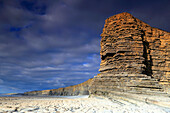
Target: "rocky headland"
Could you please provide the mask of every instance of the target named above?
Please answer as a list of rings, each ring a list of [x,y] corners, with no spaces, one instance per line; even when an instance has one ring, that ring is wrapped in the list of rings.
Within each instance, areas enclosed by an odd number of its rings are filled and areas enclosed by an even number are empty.
[[[111,98],[136,99],[134,100],[146,101],[152,103],[160,101],[151,96],[163,96],[169,99],[170,89],[170,33],[150,26],[149,25],[134,17],[128,13],[121,13],[106,19],[102,34],[101,35],[101,47],[100,56],[101,54],[100,74],[94,77],[90,90],[90,96],[102,96]],[[168,103],[170,102],[169,100],[166,106],[170,106]],[[149,97],[145,95],[150,95]]]
[[[121,13],[106,19],[102,34],[101,35],[101,49],[100,53],[101,57],[100,72],[97,76],[84,82],[80,84],[63,88],[47,90],[26,92],[22,94],[27,96],[11,97],[0,97],[0,113],[23,113],[28,112],[35,113],[39,112],[52,113],[69,113],[73,112],[78,113],[170,113],[170,33],[150,26],[128,13]],[[62,96],[63,97],[50,96],[52,95]],[[87,95],[85,96],[73,96],[75,95]],[[8,95],[15,95],[13,94],[5,94]]]
[[[133,103],[133,100],[137,100],[149,103],[153,103],[159,105],[170,107],[170,98],[169,100],[170,94],[170,33],[150,26],[149,25],[134,17],[130,14],[125,12],[113,16],[106,19],[102,34],[101,35],[101,49],[100,54],[101,56],[100,73],[92,79],[89,80],[81,84],[64,88],[48,90],[39,91],[25,92],[24,95],[59,95],[63,96],[68,95],[85,95],[89,94],[91,97],[96,96],[100,96],[108,98],[113,98],[127,100]],[[166,98],[161,102],[157,97]]]

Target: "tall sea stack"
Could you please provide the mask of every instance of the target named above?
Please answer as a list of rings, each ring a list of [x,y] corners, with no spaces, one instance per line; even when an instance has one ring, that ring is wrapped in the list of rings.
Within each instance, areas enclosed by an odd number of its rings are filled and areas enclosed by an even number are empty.
[[[124,96],[132,98],[132,94],[163,95],[168,95],[170,92],[170,33],[150,26],[149,25],[134,17],[128,13],[121,13],[106,19],[102,34],[101,35],[101,47],[100,56],[101,54],[100,74],[94,77],[90,91],[90,95],[101,96],[111,97],[114,96]]]

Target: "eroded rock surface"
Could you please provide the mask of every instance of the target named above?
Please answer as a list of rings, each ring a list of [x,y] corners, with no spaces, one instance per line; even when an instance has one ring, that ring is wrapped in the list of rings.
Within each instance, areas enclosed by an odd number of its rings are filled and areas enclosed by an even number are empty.
[[[134,98],[128,94],[136,94],[163,95],[167,95],[170,91],[170,48],[170,33],[156,28],[154,28],[134,17],[128,13],[121,13],[106,19],[102,34],[101,35],[102,39],[101,40],[101,49],[100,53],[101,57],[100,72],[93,80],[91,90],[90,88],[91,95],[114,96],[128,96]]]
[[[97,96],[114,97],[118,99],[122,99],[127,100],[132,99],[144,101],[148,103],[158,103],[160,104],[159,100],[154,100],[154,95],[159,96],[167,97],[169,100],[170,88],[170,33],[156,28],[154,28],[134,17],[128,13],[122,13],[106,19],[102,34],[100,56],[101,54],[100,74],[89,80],[81,84],[64,88],[55,89],[49,90],[37,91],[27,92],[23,94],[28,95],[59,95],[63,96],[68,95],[87,95],[90,91],[90,96]],[[165,102],[161,102],[161,105],[169,106],[168,102],[164,98]]]

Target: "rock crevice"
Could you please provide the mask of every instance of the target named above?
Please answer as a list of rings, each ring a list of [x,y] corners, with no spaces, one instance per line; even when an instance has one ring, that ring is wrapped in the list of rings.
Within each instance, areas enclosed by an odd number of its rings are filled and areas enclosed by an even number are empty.
[[[153,66],[152,56],[150,54],[149,42],[145,40],[144,39],[145,33],[146,32],[142,31],[143,34],[141,36],[143,44],[143,52],[144,62],[143,62],[145,66],[145,68],[143,72],[142,73],[152,77],[153,72],[152,71],[152,64]]]

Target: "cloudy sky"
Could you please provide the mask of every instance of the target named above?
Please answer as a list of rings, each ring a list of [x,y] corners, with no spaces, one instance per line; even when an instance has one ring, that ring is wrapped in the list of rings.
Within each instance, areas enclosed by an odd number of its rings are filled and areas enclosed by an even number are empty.
[[[99,56],[101,34],[105,19],[113,15],[123,12],[128,12],[152,26],[168,31],[170,31],[170,26],[169,22],[170,18],[170,0],[0,0],[0,93],[22,92],[35,90],[56,89],[54,88],[64,87],[77,84],[83,82],[96,75],[100,66],[100,54]]]

